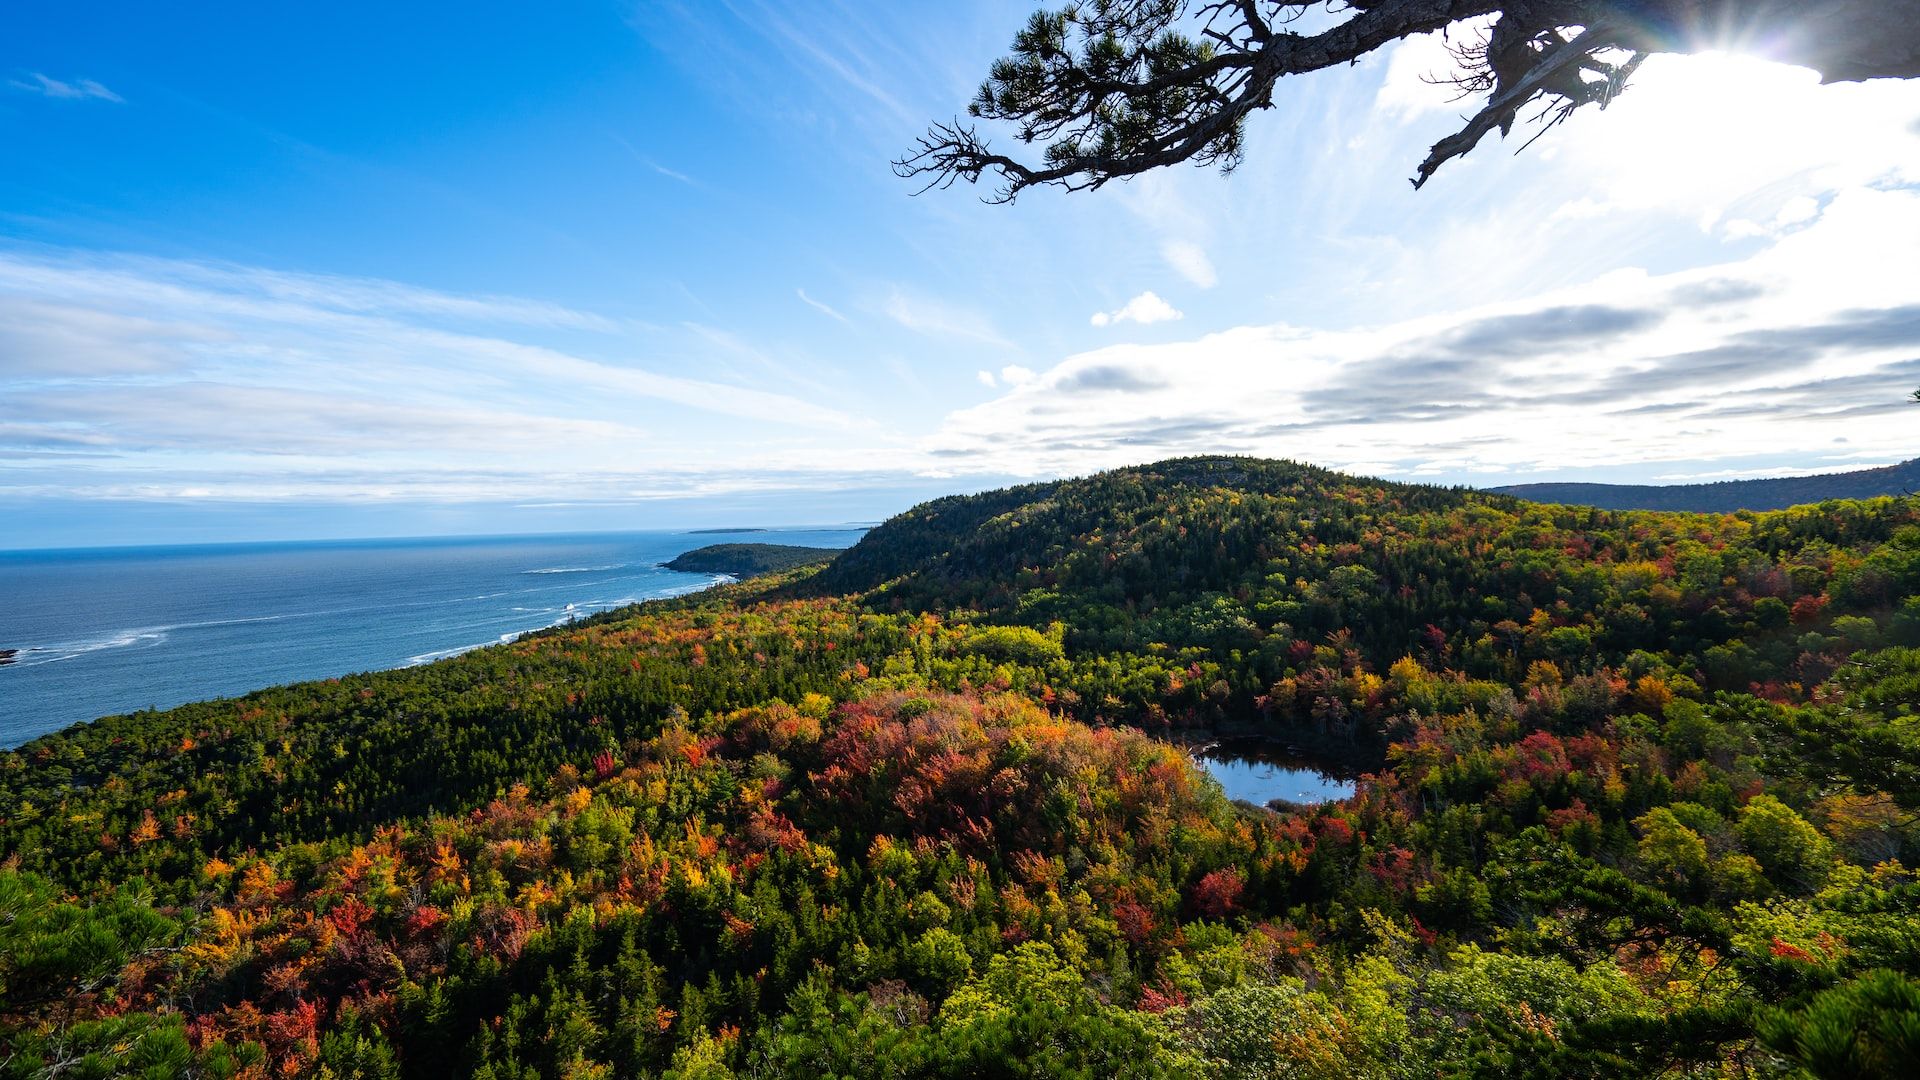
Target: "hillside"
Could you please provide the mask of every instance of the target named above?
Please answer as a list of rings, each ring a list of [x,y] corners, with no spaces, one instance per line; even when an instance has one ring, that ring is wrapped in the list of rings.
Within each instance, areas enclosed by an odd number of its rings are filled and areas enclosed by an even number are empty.
[[[10,1076],[86,1059],[86,1075],[574,1076],[1887,1076],[1906,1068],[1903,1026],[1919,1021],[1920,732],[1920,504],[1854,501],[1743,518],[1546,506],[1493,494],[1369,481],[1284,462],[1205,457],[933,502],[886,522],[818,573],[777,575],[607,615],[440,662],[83,724],[0,755],[0,1024]],[[1236,806],[1158,734],[1227,723],[1349,747],[1376,769],[1347,802],[1278,814]]]
[[[686,572],[725,574],[744,578],[779,572],[829,561],[839,553],[838,549],[787,545],[748,543],[723,543],[700,547],[681,554],[663,565],[668,569]]]
[[[1828,474],[1676,485],[1618,485],[1583,483],[1535,483],[1492,488],[1493,492],[1535,501],[1607,508],[1704,512],[1765,511],[1836,500],[1910,495],[1920,491],[1920,457],[1892,466]]]

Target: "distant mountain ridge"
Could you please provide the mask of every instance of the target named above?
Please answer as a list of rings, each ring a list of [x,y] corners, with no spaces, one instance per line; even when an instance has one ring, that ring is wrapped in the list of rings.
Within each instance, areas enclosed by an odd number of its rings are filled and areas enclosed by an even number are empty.
[[[1920,457],[1890,466],[1828,474],[1676,485],[1623,485],[1588,483],[1539,483],[1494,487],[1486,490],[1538,502],[1593,506],[1605,509],[1717,512],[1773,510],[1836,499],[1855,499],[1920,493]]]

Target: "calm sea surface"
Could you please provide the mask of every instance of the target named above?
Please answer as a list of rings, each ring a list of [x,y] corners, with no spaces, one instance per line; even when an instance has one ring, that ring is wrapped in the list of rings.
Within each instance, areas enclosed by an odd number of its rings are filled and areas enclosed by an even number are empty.
[[[609,608],[691,592],[724,579],[665,570],[659,564],[684,551],[716,542],[759,542],[842,548],[858,541],[863,529],[782,530],[735,534],[647,533],[263,544],[0,553],[0,650],[17,649],[12,663],[0,665],[0,746],[12,746],[75,722],[149,707],[161,708],[296,681],[425,663]]]

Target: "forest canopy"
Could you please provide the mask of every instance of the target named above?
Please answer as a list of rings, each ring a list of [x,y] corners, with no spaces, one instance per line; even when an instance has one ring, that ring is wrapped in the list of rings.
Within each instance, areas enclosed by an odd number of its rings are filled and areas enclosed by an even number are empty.
[[[1442,488],[1365,481],[1290,463],[1206,457],[934,502],[895,517],[830,565],[614,613],[419,668],[318,682],[76,726],[0,757],[0,1075],[418,1077],[979,1076],[1904,1076],[1920,1020],[1920,838],[1912,798],[1920,760],[1920,504],[1910,497],[1836,502],[1758,515],[1608,512]],[[1351,799],[1282,811],[1234,803],[1167,738],[1231,725],[1367,762]]]

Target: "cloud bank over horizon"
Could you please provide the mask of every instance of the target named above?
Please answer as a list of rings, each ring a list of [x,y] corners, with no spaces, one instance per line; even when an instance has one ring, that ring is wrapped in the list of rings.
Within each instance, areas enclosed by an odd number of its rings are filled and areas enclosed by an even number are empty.
[[[816,444],[823,433],[875,432],[875,425],[838,408],[743,384],[657,372],[632,353],[673,368],[680,356],[654,343],[660,334],[590,313],[517,298],[453,295],[399,284],[138,257],[4,252],[0,262],[0,496],[117,499],[513,499],[536,495],[639,500],[781,484],[780,476],[830,467],[859,471],[854,458]],[[745,460],[716,453],[715,425],[750,424],[766,440],[754,446],[755,481]],[[687,349],[700,342],[703,328],[689,327],[665,337]],[[571,349],[548,343],[557,336],[587,347]]]
[[[955,412],[924,448],[956,470],[985,466],[1041,474],[1069,473],[1184,454],[1221,452],[1298,458],[1361,473],[1497,483],[1584,467],[1667,461],[1739,460],[1796,447],[1796,465],[1747,472],[1813,471],[1900,460],[1920,454],[1911,390],[1920,383],[1920,263],[1920,191],[1858,189],[1837,196],[1819,215],[1749,259],[1663,275],[1626,270],[1520,301],[1348,332],[1281,325],[1239,327],[1180,342],[1112,346],[1076,355],[989,402]]]

